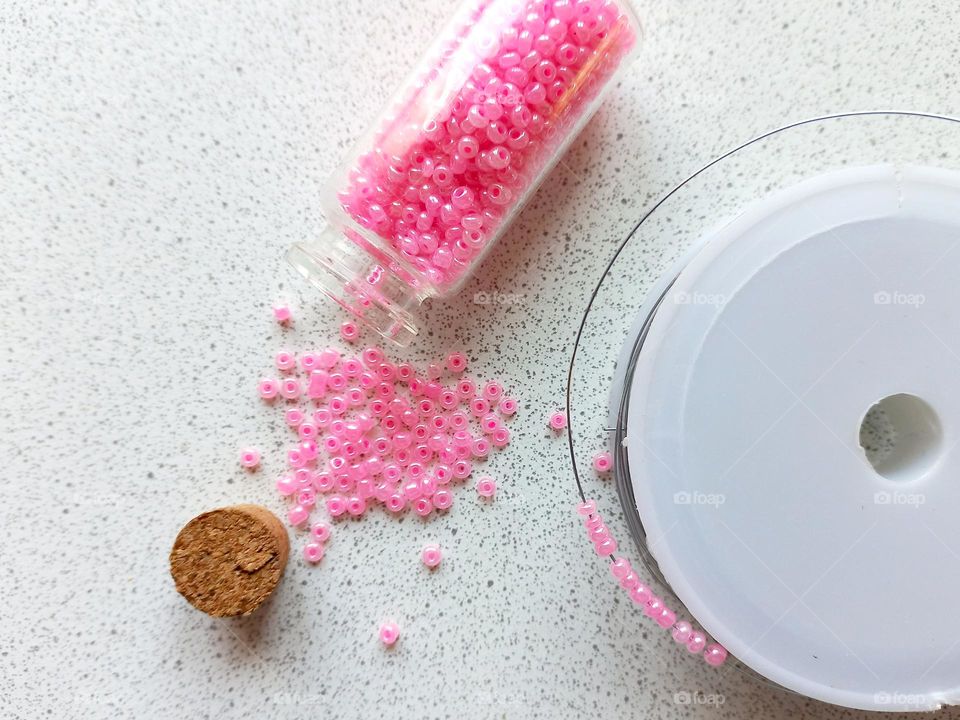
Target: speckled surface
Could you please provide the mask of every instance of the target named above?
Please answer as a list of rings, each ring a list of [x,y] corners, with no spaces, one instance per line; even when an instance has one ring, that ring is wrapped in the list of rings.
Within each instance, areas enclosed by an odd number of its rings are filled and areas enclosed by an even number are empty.
[[[545,431],[544,414],[561,402],[574,319],[613,248],[647,205],[705,160],[749,137],[789,120],[838,110],[890,107],[960,113],[955,9],[946,3],[778,2],[644,2],[638,7],[648,29],[643,55],[502,243],[458,298],[427,309],[429,332],[408,355],[421,361],[456,346],[466,348],[476,371],[523,390],[513,446],[491,462],[503,490],[489,507],[463,493],[448,516],[430,523],[381,516],[339,525],[321,567],[308,569],[295,559],[269,605],[252,618],[226,622],[201,616],[175,593],[165,561],[177,529],[201,510],[244,500],[282,509],[272,487],[284,434],[251,391],[278,346],[320,345],[335,337],[337,312],[301,286],[279,259],[285,247],[323,227],[314,199],[325,176],[428,40],[445,10],[440,2],[102,2],[8,3],[0,5],[0,180],[0,422],[3,601],[0,613],[0,713],[5,717],[326,717],[349,718],[717,717],[722,718],[864,717],[775,691],[731,674],[718,678],[651,629],[612,587],[570,512],[574,498],[565,444]],[[283,295],[298,307],[295,328],[285,333],[269,320],[269,303]],[[235,461],[238,447],[259,442],[268,456],[261,473],[243,473]],[[390,653],[376,644],[376,623],[387,615],[399,621],[403,637]],[[428,577],[416,554],[428,538],[446,548],[443,567]],[[477,292],[517,293],[513,304],[475,305]],[[722,705],[681,701],[695,692],[723,695]]]

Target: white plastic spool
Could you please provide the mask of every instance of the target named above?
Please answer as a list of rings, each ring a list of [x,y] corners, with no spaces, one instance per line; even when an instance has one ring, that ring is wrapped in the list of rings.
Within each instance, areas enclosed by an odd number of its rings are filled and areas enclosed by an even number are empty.
[[[960,702],[960,614],[955,612],[960,577],[960,339],[960,176],[940,170],[881,166],[846,170],[815,178],[754,205],[707,238],[682,269],[656,313],[631,378],[626,440],[631,480],[649,549],[672,588],[702,626],[746,665],[787,688],[835,704],[874,710],[926,710]],[[905,395],[884,404],[897,441],[874,468],[859,444],[861,422],[870,408],[885,398]]]

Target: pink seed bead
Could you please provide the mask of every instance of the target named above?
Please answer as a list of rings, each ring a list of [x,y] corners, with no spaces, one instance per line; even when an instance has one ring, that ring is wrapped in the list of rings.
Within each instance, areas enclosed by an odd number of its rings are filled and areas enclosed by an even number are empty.
[[[587,517],[596,513],[596,501],[592,499],[587,499],[577,505],[577,513],[583,517]]]
[[[301,353],[300,360],[300,365],[302,370],[306,373],[318,368],[317,357],[314,353],[310,352]]]
[[[389,647],[394,645],[398,640],[400,633],[399,627],[393,622],[388,621],[382,624],[379,629],[379,639],[384,645]]]
[[[261,398],[268,400],[273,399],[279,394],[279,384],[277,380],[270,378],[262,378],[258,385],[258,392]]]
[[[309,376],[307,391],[307,396],[311,399],[320,399],[326,394],[329,382],[329,377],[328,373],[322,370],[312,370]]]
[[[301,393],[301,387],[299,381],[293,378],[286,378],[280,384],[280,392],[281,396],[288,400],[295,400],[299,398]]]
[[[443,488],[440,488],[433,494],[432,501],[436,509],[441,510],[449,509],[453,503],[453,496],[451,492]]]
[[[676,623],[673,627],[672,634],[673,640],[679,644],[686,644],[689,639],[693,629],[690,623],[685,621],[681,621]]]
[[[634,571],[630,570],[620,581],[620,585],[629,592],[640,585],[641,583],[639,578]]]
[[[294,369],[296,365],[296,361],[294,355],[288,351],[282,350],[275,355],[275,364],[278,369],[284,371]]]
[[[489,441],[483,438],[477,438],[472,442],[471,451],[474,458],[484,458],[489,455],[490,447]]]
[[[656,618],[657,623],[664,629],[672,627],[676,620],[676,614],[668,608],[664,607],[661,611],[660,616]]]
[[[652,596],[647,602],[643,610],[644,614],[648,617],[653,618],[659,617],[660,613],[664,606],[662,600],[656,596]]]
[[[463,353],[455,352],[448,355],[446,359],[446,366],[449,371],[455,373],[461,373],[465,371],[467,366],[466,356]]]
[[[595,549],[598,555],[602,557],[607,557],[616,552],[617,548],[616,542],[612,538],[609,537],[596,544]]]
[[[406,501],[402,494],[394,493],[389,496],[385,502],[385,505],[390,512],[397,513],[401,512],[406,507]]]
[[[342,496],[334,495],[326,499],[326,508],[331,517],[341,517],[347,510],[347,501]]]
[[[602,451],[593,456],[593,466],[596,472],[601,473],[607,473],[612,467],[612,455],[607,451]]]
[[[440,564],[442,557],[441,549],[439,545],[435,544],[426,544],[421,551],[421,561],[429,568],[436,568]]]
[[[504,415],[511,416],[516,413],[518,406],[517,401],[511,397],[503,397],[499,403],[498,408],[499,412]]]
[[[346,320],[341,324],[340,331],[341,337],[347,342],[355,342],[359,336],[359,329],[355,321],[350,320]]]
[[[240,462],[243,467],[249,469],[256,468],[259,464],[261,459],[261,455],[259,450],[255,448],[244,448],[240,454]]]
[[[330,538],[331,532],[330,526],[322,522],[317,522],[312,525],[310,533],[316,541],[321,543],[325,542]]]
[[[477,479],[476,490],[479,496],[486,498],[492,498],[496,492],[496,481],[491,477],[487,476],[483,476]]]
[[[288,511],[288,520],[291,525],[298,526],[305,522],[309,516],[309,510],[301,505],[293,505]]]
[[[288,323],[292,317],[292,313],[290,308],[288,305],[281,303],[276,303],[272,307],[274,318],[278,323],[283,324]]]
[[[290,408],[285,413],[285,421],[288,426],[295,428],[299,426],[304,420],[304,415],[303,411],[297,408]]]
[[[487,414],[490,408],[489,403],[485,398],[474,398],[470,404],[470,409],[473,416],[479,418]]]
[[[690,636],[686,644],[686,647],[689,652],[693,654],[698,654],[704,651],[706,644],[706,638],[703,632],[694,631]]]
[[[503,395],[503,386],[499,383],[495,381],[489,381],[484,385],[483,392],[483,396],[492,403],[501,399]]]
[[[720,645],[712,642],[711,644],[707,645],[703,653],[704,660],[710,665],[714,667],[718,667],[724,663],[728,656],[727,650]]]
[[[613,561],[610,566],[612,575],[619,581],[626,577],[626,576],[632,572],[632,568],[630,563],[626,558],[620,557]]]
[[[630,597],[633,602],[638,605],[645,606],[653,596],[650,588],[641,583],[631,590],[629,592]]]
[[[565,412],[561,411],[557,411],[552,413],[549,419],[549,426],[554,430],[558,431],[567,427],[567,417]]]
[[[311,509],[316,505],[316,491],[311,487],[305,487],[298,492],[296,498],[297,504],[303,506],[304,508]]]
[[[472,472],[472,464],[465,460],[459,460],[454,463],[452,470],[453,476],[458,479],[466,479]]]
[[[509,444],[511,436],[510,432],[507,428],[501,427],[495,430],[492,435],[492,442],[496,447],[501,448]]]
[[[297,489],[297,484],[293,477],[287,473],[278,477],[276,481],[276,487],[279,493],[284,496],[291,496]]]
[[[328,348],[315,355],[317,368],[326,370],[330,370],[336,366],[340,359],[340,353],[332,348]]]
[[[323,558],[324,552],[324,547],[320,543],[312,542],[305,545],[303,549],[303,555],[305,560],[310,563],[317,563]]]
[[[362,515],[366,510],[366,504],[365,500],[357,496],[351,496],[346,501],[346,509],[349,514],[356,517]]]
[[[413,502],[413,508],[417,515],[424,517],[428,516],[433,511],[434,507],[432,502],[429,498],[421,497]]]

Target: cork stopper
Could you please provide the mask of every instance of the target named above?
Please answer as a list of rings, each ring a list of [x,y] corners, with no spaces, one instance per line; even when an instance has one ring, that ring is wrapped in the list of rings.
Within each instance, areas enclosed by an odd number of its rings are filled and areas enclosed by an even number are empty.
[[[282,576],[289,554],[289,540],[281,521],[267,509],[254,505],[236,505],[206,512],[192,519],[178,534],[170,554],[170,567],[177,591],[198,609],[214,617],[246,615],[257,609],[273,591]]]

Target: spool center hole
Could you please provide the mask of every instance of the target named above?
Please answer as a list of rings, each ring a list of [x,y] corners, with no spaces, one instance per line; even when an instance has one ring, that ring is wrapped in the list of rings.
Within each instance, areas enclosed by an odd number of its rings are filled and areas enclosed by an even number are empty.
[[[919,479],[930,469],[938,457],[942,448],[943,434],[939,419],[933,410],[925,401],[913,395],[901,393],[885,397],[869,408],[860,425],[859,442],[869,463],[878,474],[891,481],[906,482]]]

